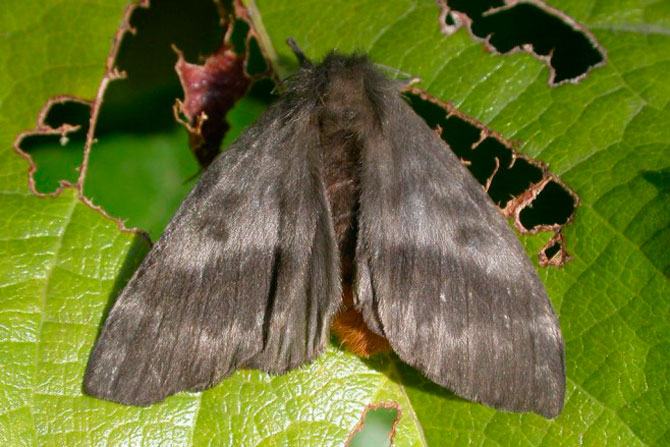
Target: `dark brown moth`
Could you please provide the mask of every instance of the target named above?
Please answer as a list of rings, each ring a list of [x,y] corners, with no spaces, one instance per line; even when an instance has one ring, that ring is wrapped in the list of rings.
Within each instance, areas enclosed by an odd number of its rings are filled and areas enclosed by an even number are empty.
[[[388,346],[404,361],[436,383],[465,398],[507,411],[533,411],[551,419],[561,413],[565,384],[564,347],[558,321],[536,271],[498,208],[450,149],[401,98],[400,85],[382,76],[364,55],[330,54],[316,66],[295,50],[304,65],[287,83],[286,93],[210,165],[116,301],[89,360],[84,387],[89,395],[126,404],[150,405],[182,390],[206,390],[242,367],[281,374],[312,361],[324,350],[334,319],[336,331],[353,350],[369,354]],[[364,330],[353,328],[356,320],[366,323]]]

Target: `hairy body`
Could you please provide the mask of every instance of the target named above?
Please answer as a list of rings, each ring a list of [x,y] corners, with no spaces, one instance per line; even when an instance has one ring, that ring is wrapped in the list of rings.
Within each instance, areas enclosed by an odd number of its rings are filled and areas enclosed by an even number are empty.
[[[349,96],[365,94],[357,86],[354,79],[350,79],[337,90],[328,92],[323,99],[323,108],[317,117],[320,133],[320,154],[322,158],[324,179],[340,256],[340,273],[342,281],[342,307],[333,322],[331,328],[345,348],[362,357],[368,357],[377,353],[389,351],[390,346],[384,337],[371,331],[367,326],[361,313],[354,307],[353,292],[353,283],[355,276],[355,255],[358,228],[357,219],[359,205],[358,201],[360,180],[360,138],[352,124],[361,119],[370,119],[375,117],[360,117],[355,110],[346,106]]]

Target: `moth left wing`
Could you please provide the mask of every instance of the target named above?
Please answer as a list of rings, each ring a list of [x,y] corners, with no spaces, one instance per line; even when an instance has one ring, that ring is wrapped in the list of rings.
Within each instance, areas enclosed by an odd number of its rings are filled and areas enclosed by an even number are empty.
[[[144,405],[153,403],[182,390],[198,390],[211,387],[238,368],[245,367],[274,372],[284,372],[310,361],[324,349],[332,317],[341,302],[338,254],[318,157],[314,156],[317,140],[300,111],[287,119],[282,101],[269,110],[211,165],[185,200],[163,234],[148,254],[115,303],[90,358],[85,378],[85,390],[90,395],[127,404]]]
[[[466,398],[510,411],[534,411],[548,417],[556,417],[563,405],[565,379],[563,342],[557,319],[538,275],[508,223],[480,185],[447,146],[398,95],[378,95],[381,118],[376,132],[371,132],[362,149],[357,254],[356,304],[371,329],[385,336],[401,359],[423,372],[428,378]]]

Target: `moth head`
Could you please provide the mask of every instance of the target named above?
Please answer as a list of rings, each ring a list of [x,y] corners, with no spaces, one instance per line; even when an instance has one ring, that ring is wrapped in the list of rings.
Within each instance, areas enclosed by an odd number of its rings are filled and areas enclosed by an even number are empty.
[[[292,38],[288,42],[301,65],[300,69],[292,76],[286,80],[288,96],[291,110],[301,109],[310,111],[309,116],[317,121],[322,133],[326,135],[342,132],[350,136],[364,136],[376,130],[388,109],[385,105],[391,96],[397,97],[399,93],[398,83],[389,79],[382,74],[364,53],[342,54],[336,51],[329,52],[321,62],[315,63],[308,59]]]

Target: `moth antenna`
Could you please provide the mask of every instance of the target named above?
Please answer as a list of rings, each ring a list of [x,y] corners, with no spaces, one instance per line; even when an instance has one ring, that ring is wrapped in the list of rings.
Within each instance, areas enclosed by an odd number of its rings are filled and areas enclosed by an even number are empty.
[[[304,67],[311,66],[312,62],[306,57],[304,53],[300,48],[294,38],[290,37],[285,41],[293,51],[301,66]]]

